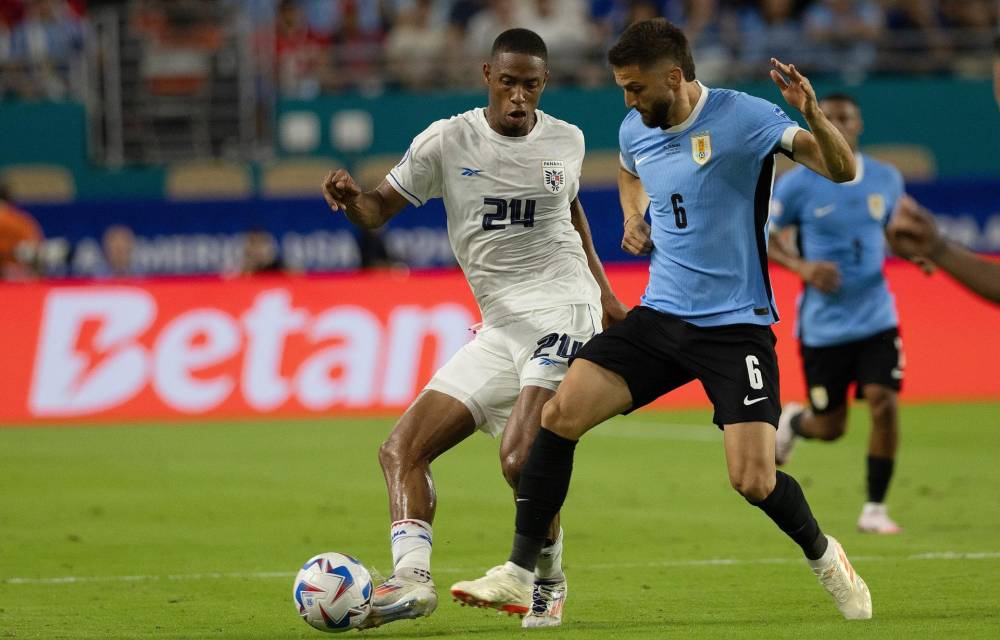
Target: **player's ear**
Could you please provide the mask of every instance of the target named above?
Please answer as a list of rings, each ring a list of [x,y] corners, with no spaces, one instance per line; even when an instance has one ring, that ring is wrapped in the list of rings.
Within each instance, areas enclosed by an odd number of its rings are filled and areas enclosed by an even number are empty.
[[[483,64],[483,76],[484,82],[488,87],[490,83],[491,68],[489,62]]]

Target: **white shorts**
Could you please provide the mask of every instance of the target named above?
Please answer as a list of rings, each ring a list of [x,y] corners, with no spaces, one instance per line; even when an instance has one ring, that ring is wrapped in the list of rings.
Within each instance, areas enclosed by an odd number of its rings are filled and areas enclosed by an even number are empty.
[[[578,304],[538,310],[505,318],[500,324],[483,328],[436,373],[426,387],[450,396],[465,404],[475,418],[478,428],[494,437],[502,433],[521,389],[526,386],[537,386],[555,391],[568,370],[568,358],[601,329],[601,313],[598,308],[587,304]]]

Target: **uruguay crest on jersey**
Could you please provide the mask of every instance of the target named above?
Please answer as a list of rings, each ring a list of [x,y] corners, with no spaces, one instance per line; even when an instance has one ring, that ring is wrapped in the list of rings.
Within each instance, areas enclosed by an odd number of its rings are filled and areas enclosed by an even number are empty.
[[[706,131],[692,135],[691,139],[692,151],[692,156],[695,162],[700,165],[706,164],[711,157],[712,152],[711,145],[710,133]]]
[[[886,205],[885,198],[880,193],[873,193],[869,195],[867,200],[868,204],[869,212],[873,219],[878,221],[882,220],[886,212]]]
[[[544,160],[542,163],[542,171],[543,183],[547,190],[554,194],[560,193],[566,185],[566,178],[564,161],[558,160]]]

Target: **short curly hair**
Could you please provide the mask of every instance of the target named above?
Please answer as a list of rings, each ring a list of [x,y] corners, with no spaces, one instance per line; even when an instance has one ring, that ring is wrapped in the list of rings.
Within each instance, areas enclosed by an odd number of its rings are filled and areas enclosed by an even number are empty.
[[[692,81],[696,79],[694,62],[688,41],[682,30],[662,17],[634,23],[623,32],[616,43],[608,52],[608,62],[614,67],[637,65],[641,68],[647,68],[664,59],[672,59],[681,69],[685,80]]]

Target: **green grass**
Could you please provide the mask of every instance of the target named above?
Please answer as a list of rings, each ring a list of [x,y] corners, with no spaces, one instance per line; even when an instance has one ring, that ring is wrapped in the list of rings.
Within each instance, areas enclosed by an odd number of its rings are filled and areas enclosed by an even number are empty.
[[[646,413],[612,421],[587,436],[578,448],[574,481],[564,515],[566,568],[572,584],[563,628],[522,633],[515,619],[458,607],[444,596],[451,581],[474,576],[505,559],[512,534],[513,511],[510,494],[500,476],[496,441],[478,435],[434,464],[439,493],[433,564],[442,601],[435,616],[367,631],[365,637],[547,638],[996,638],[1000,627],[1000,404],[904,406],[902,447],[889,504],[906,531],[898,537],[866,537],[853,530],[863,498],[864,445],[868,429],[864,405],[855,407],[848,436],[838,444],[802,443],[788,470],[800,480],[823,528],[839,537],[872,588],[876,618],[868,623],[844,623],[787,538],[728,487],[720,435],[703,412]],[[390,568],[385,490],[374,452],[392,425],[390,420],[331,420],[94,427],[0,429],[0,638],[323,638],[298,620],[291,602],[292,574],[307,557],[324,550],[347,551],[384,572]],[[731,565],[698,562],[732,558]],[[63,583],[50,580],[63,577],[87,579]],[[925,558],[945,551],[960,555]]]

